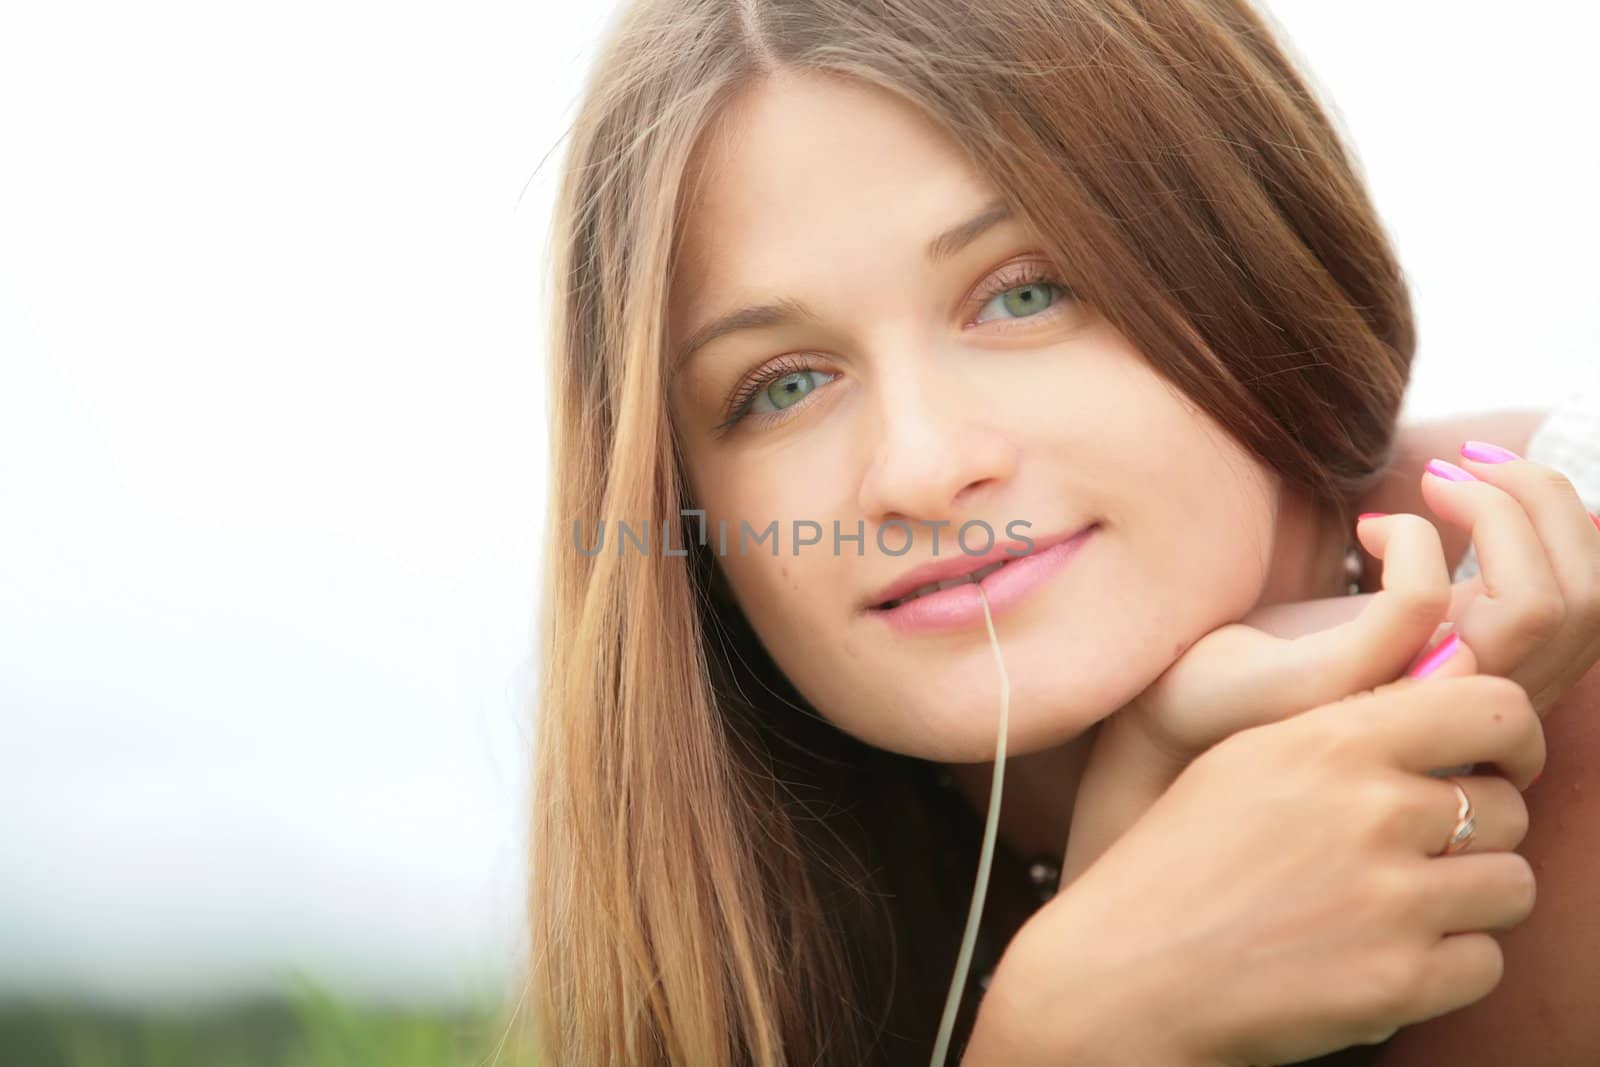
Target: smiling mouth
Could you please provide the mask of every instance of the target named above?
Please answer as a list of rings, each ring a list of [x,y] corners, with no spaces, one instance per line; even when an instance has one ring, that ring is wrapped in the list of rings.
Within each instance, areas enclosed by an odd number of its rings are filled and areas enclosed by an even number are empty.
[[[1007,561],[998,561],[978,569],[963,576],[924,585],[901,597],[878,604],[874,609],[883,611],[890,610],[910,601],[943,590],[966,584],[977,584],[989,575],[1007,565]]]

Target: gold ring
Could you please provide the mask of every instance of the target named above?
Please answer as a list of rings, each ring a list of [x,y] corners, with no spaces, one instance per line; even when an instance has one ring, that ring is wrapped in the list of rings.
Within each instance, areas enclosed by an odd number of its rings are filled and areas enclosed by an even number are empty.
[[[1459,783],[1453,778],[1448,779],[1459,795],[1459,802],[1456,825],[1441,855],[1449,855],[1465,851],[1469,846],[1475,831],[1476,822],[1469,796]]]

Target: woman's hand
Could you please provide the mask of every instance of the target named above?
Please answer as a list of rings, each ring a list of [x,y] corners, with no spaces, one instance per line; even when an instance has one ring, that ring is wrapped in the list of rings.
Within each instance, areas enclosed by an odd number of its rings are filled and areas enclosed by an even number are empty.
[[[1360,523],[1357,536],[1384,563],[1378,597],[1339,597],[1265,607],[1197,642],[1144,695],[1100,726],[1080,782],[1061,868],[1063,885],[1082,873],[1149,808],[1197,753],[1240,729],[1276,721],[1370,685],[1374,676],[1362,673],[1364,649],[1376,645],[1400,654],[1414,647],[1413,667],[1454,630],[1472,649],[1481,670],[1509,677],[1524,688],[1541,718],[1591,671],[1600,655],[1600,622],[1596,622],[1595,591],[1600,581],[1600,521],[1587,514],[1570,482],[1552,469],[1516,459],[1496,464],[1468,461],[1486,471],[1480,481],[1454,481],[1425,472],[1419,497],[1447,522],[1465,527],[1478,550],[1481,574],[1449,587],[1439,530],[1416,515],[1385,516]],[[1429,611],[1446,596],[1450,607],[1418,644]],[[1386,542],[1396,526],[1402,544],[1398,557]],[[1393,594],[1400,602],[1375,612],[1377,602]],[[1372,663],[1381,672],[1393,663]]]
[[[965,1063],[1063,1063],[1282,1064],[1356,1044],[1380,1043],[1400,1028],[1482,999],[1503,977],[1503,957],[1491,931],[1512,927],[1530,915],[1536,891],[1533,870],[1514,850],[1528,829],[1521,792],[1544,766],[1543,727],[1520,685],[1478,674],[1470,647],[1457,642],[1455,653],[1426,680],[1406,679],[1234,735],[1203,753],[1097,863],[1030,917],[1008,946],[984,999]],[[1439,857],[1457,822],[1457,795],[1450,782],[1427,776],[1432,767],[1480,762],[1496,764],[1506,775],[1456,778],[1472,800],[1478,829],[1468,852]],[[1419,612],[1415,627],[1431,626],[1431,614]]]
[[[1452,457],[1465,440],[1493,441],[1523,455],[1537,433],[1554,411],[1550,408],[1487,411],[1399,424],[1394,435],[1392,459],[1381,478],[1357,503],[1352,513],[1425,513],[1426,503],[1420,488],[1426,464],[1435,457]],[[1440,533],[1452,571],[1470,545],[1468,532],[1444,523]],[[1368,565],[1359,584],[1365,593],[1379,589],[1375,567]]]
[[[1506,676],[1523,686],[1541,717],[1600,660],[1600,522],[1588,513],[1570,481],[1554,469],[1516,458],[1494,463],[1463,458],[1479,476],[1436,460],[1422,478],[1422,498],[1445,522],[1468,530],[1479,559],[1480,575],[1450,587],[1436,528],[1416,515],[1379,516],[1357,524],[1357,536],[1372,554],[1383,559],[1382,590],[1372,597],[1343,597],[1263,608],[1202,638],[1123,713],[1176,768],[1236,730],[1283,718],[1299,710],[1396,677],[1380,675],[1402,650],[1414,664],[1424,646],[1453,631],[1472,648],[1482,672]],[[1365,664],[1358,659],[1373,645],[1387,645],[1390,656]],[[1420,621],[1442,601],[1445,605],[1419,642]],[[1429,573],[1395,571],[1427,556]],[[1385,553],[1390,536],[1401,538],[1400,561]],[[1487,455],[1472,441],[1462,451]],[[1393,604],[1381,604],[1392,592],[1401,595]]]
[[[1475,651],[1481,672],[1506,676],[1524,687],[1541,718],[1600,660],[1600,521],[1588,512],[1573,485],[1563,474],[1492,445],[1470,441],[1461,446],[1462,466],[1435,460],[1422,480],[1422,493],[1429,508],[1447,522],[1470,531],[1482,571],[1455,593],[1449,618],[1456,632]]]
[[[1197,755],[1240,731],[1281,720],[1394,680],[1410,662],[1414,667],[1425,658],[1424,645],[1436,633],[1452,599],[1449,577],[1437,528],[1417,515],[1398,515],[1363,523],[1362,540],[1383,562],[1381,591],[1356,605],[1354,596],[1278,606],[1267,616],[1225,626],[1196,641],[1152,686],[1100,725],[1079,783],[1061,866],[1061,884],[1069,884],[1139,820]]]
[[[1275,721],[1394,680],[1418,659],[1447,616],[1453,596],[1437,529],[1419,515],[1393,515],[1361,523],[1357,532],[1365,547],[1383,561],[1381,591],[1367,598],[1333,598],[1290,607],[1276,605],[1208,633],[1188,648],[1153,684],[1103,725],[1103,731],[1116,724],[1141,737],[1179,769],[1220,741],[1244,729]],[[1287,637],[1275,636],[1274,627],[1293,629],[1297,613],[1318,613],[1320,628]],[[1333,623],[1340,614],[1353,611],[1355,616]]]

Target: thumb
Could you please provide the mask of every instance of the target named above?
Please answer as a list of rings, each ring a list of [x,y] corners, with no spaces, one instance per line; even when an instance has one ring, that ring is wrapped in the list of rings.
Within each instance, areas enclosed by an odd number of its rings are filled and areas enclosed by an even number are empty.
[[[1466,676],[1476,673],[1478,665],[1476,657],[1468,645],[1452,632],[1445,632],[1440,640],[1433,641],[1430,648],[1421,653],[1401,678],[1386,686],[1380,687],[1380,691],[1427,683],[1434,680]],[[1475,774],[1478,764],[1465,764],[1459,766],[1438,768],[1428,772],[1430,776],[1443,778]],[[1440,629],[1445,631],[1449,624],[1444,624]]]
[[[1478,668],[1476,656],[1467,644],[1458,637],[1450,623],[1444,623],[1439,627],[1429,645],[1413,659],[1396,683],[1425,680],[1430,678],[1461,677],[1476,673]]]

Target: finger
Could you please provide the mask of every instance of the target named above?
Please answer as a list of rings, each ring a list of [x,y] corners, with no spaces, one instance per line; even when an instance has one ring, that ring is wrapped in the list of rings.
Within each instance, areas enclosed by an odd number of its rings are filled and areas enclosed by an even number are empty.
[[[1445,618],[1452,595],[1447,566],[1436,526],[1417,515],[1401,514],[1366,520],[1357,530],[1369,550],[1383,560],[1380,591],[1368,597],[1359,615],[1327,629],[1286,640],[1246,625],[1226,625],[1205,636],[1139,696],[1150,716],[1173,723],[1173,739],[1196,752],[1239,730],[1282,720],[1394,680],[1434,635]]]
[[[1245,624],[1280,638],[1298,638],[1354,619],[1363,612],[1376,591],[1324,598],[1314,601],[1270,605],[1255,609],[1245,617]],[[1451,598],[1445,621],[1439,623],[1429,644],[1434,644],[1453,631],[1452,619],[1463,613],[1472,599],[1484,592],[1481,576],[1475,575],[1451,584]]]
[[[1367,520],[1358,527],[1358,536],[1382,560],[1381,589],[1367,600],[1359,615],[1331,627],[1285,641],[1244,625],[1224,627],[1210,633],[1148,690],[1145,698],[1160,702],[1170,693],[1183,695],[1190,717],[1233,731],[1277,721],[1396,679],[1444,621],[1451,596],[1447,567],[1437,529],[1420,515],[1398,514]]]
[[[1593,603],[1600,594],[1600,521],[1590,514],[1572,482],[1560,472],[1480,442],[1468,441],[1463,444],[1461,466],[1481,481],[1497,487],[1518,502],[1543,547],[1558,584],[1569,603]],[[1499,461],[1474,458],[1493,454],[1493,449],[1515,458]]]
[[[1368,551],[1382,560],[1381,586],[1356,617],[1331,628],[1296,639],[1291,646],[1296,660],[1288,665],[1303,688],[1300,696],[1343,695],[1357,689],[1369,689],[1400,677],[1425,646],[1443,631],[1454,593],[1437,528],[1421,516],[1401,513],[1370,518],[1357,525],[1357,537]]]
[[[1286,666],[1288,642],[1242,624],[1228,624],[1205,635],[1137,698],[1148,716],[1161,721],[1188,723],[1193,729],[1179,740],[1196,753],[1222,738],[1251,727],[1275,721],[1309,705],[1294,707],[1281,690],[1289,676]]]
[[[1244,627],[1238,635],[1216,631],[1204,640],[1214,643],[1208,661],[1228,664],[1226,672],[1210,667],[1216,690],[1209,715],[1224,717],[1236,729],[1278,721],[1312,708],[1345,699],[1396,679],[1439,631],[1452,596],[1447,567],[1437,529],[1420,515],[1398,514],[1365,520],[1356,531],[1368,550],[1382,559],[1381,589],[1369,597],[1357,616],[1328,628],[1287,640],[1268,637]]]
[[[1460,618],[1474,599],[1484,593],[1483,581],[1480,575],[1475,575],[1471,578],[1453,583],[1451,587],[1451,602],[1446,621],[1440,623],[1422,651],[1407,665],[1404,674],[1409,677],[1415,668],[1446,640],[1455,633],[1455,624],[1452,620]]]
[[[1462,465],[1479,479],[1504,491],[1518,502],[1541,543],[1564,602],[1568,625],[1557,640],[1540,643],[1518,672],[1518,680],[1533,679],[1535,706],[1542,710],[1570,688],[1600,656],[1600,546],[1600,521],[1590,514],[1569,478],[1551,468],[1525,460],[1501,448],[1470,440],[1462,445]]]
[[[1448,615],[1450,619],[1456,619],[1461,617],[1474,598],[1480,595],[1486,595],[1486,588],[1481,573],[1454,583],[1452,587],[1451,605]]]
[[[1542,645],[1558,634],[1566,615],[1565,599],[1542,540],[1520,501],[1498,486],[1482,481],[1453,464],[1433,459],[1422,479],[1422,493],[1429,507],[1445,521],[1470,529],[1484,589],[1455,620],[1455,631],[1472,644],[1483,672],[1513,677]]]
[[[1452,783],[1459,784],[1469,797],[1476,826],[1465,851],[1478,852],[1516,849],[1525,838],[1529,827],[1528,809],[1522,795],[1510,781],[1495,775],[1455,775],[1449,778],[1420,778],[1410,775],[1402,776],[1405,799],[1396,815],[1397,832],[1406,843],[1428,856],[1441,856],[1456,828],[1459,809],[1459,798]]]
[[[1536,890],[1529,891],[1529,866],[1527,860],[1509,849],[1455,854],[1417,863],[1417,904],[1428,909],[1426,919],[1440,936],[1466,932],[1508,929],[1525,920],[1532,911]],[[1455,795],[1453,790],[1448,790],[1453,803]]]
[[[1406,670],[1404,678],[1418,680],[1430,677],[1449,677],[1466,676],[1477,671],[1476,657],[1458,635],[1448,632],[1449,623],[1442,627],[1438,640],[1431,643]],[[1471,776],[1479,769],[1475,762],[1458,766],[1432,768],[1427,773],[1434,777]]]
[[[1443,937],[1428,949],[1424,969],[1415,986],[1418,991],[1405,1022],[1425,1021],[1479,1001],[1499,985],[1505,975],[1504,953],[1499,941],[1489,933],[1472,932]]]
[[[1362,704],[1364,735],[1389,762],[1400,769],[1425,774],[1439,767],[1489,763],[1520,791],[1525,789],[1544,767],[1546,751],[1543,727],[1523,687],[1503,677],[1484,674],[1460,675],[1472,666],[1472,650],[1463,642],[1457,642],[1455,652],[1426,679],[1403,679],[1375,690],[1375,700]]]

